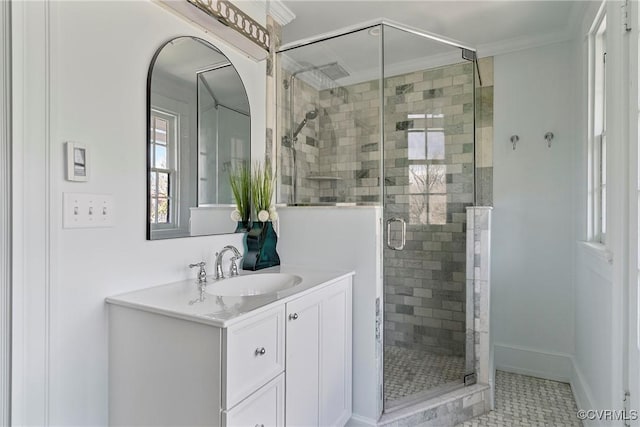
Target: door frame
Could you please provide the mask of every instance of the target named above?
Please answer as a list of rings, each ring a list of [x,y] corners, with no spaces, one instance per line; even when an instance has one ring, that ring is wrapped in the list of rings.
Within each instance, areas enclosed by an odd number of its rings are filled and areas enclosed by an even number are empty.
[[[637,2],[630,2],[626,5],[631,31],[628,31],[628,63],[626,67],[628,87],[628,134],[629,138],[628,175],[628,193],[629,201],[627,230],[629,235],[627,266],[628,276],[627,285],[625,290],[627,303],[625,324],[626,328],[625,341],[625,357],[623,382],[626,395],[624,409],[630,412],[625,414],[629,425],[638,426],[640,413],[640,333],[638,321],[640,320],[640,295],[639,291],[640,281],[639,246],[640,214],[639,210],[640,196],[639,180],[640,176],[640,131],[639,127],[640,109],[640,91],[638,79],[640,68],[639,39],[640,9]]]
[[[11,395],[12,367],[11,360],[12,350],[11,346],[12,336],[12,206],[12,100],[11,93],[12,89],[11,20],[11,1],[1,1],[0,6],[0,79],[0,228],[0,257],[0,425],[11,425]]]

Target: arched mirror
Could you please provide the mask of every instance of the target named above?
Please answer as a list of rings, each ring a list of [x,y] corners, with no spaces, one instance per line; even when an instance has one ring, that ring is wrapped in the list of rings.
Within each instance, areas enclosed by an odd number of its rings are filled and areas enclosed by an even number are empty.
[[[235,204],[229,182],[229,171],[242,164],[250,165],[250,113],[248,97],[241,78],[230,60],[218,49],[207,41],[193,37],[178,37],[168,42],[157,51],[151,63],[148,76],[147,97],[148,134],[147,143],[147,238],[151,240],[212,234],[232,233],[237,225],[229,218]]]

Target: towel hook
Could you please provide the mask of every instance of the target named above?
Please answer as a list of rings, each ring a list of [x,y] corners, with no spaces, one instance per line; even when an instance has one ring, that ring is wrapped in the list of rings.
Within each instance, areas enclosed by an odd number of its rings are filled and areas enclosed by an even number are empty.
[[[547,142],[549,149],[551,146],[552,141],[554,137],[554,136],[553,132],[548,131],[550,132],[545,133],[544,138]]]
[[[516,148],[516,144],[519,140],[519,136],[517,135],[512,135],[510,138],[510,140],[513,146],[513,150],[517,149]]]

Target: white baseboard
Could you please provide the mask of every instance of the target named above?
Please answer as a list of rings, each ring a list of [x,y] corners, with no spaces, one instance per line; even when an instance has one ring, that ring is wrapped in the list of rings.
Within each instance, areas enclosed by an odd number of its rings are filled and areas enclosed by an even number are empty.
[[[541,378],[570,383],[573,377],[573,359],[571,355],[560,353],[547,352],[525,347],[508,345],[499,343],[494,343],[494,357],[495,369],[520,374]]]
[[[373,426],[377,426],[377,420],[357,415],[358,414],[353,414],[350,420],[347,422],[346,427],[356,427]]]

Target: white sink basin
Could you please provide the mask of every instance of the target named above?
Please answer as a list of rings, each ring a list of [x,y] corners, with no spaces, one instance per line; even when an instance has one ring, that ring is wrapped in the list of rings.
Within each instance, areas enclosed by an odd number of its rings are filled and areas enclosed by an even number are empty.
[[[206,292],[210,294],[221,296],[250,296],[274,293],[296,286],[302,282],[301,277],[293,274],[277,273],[265,273],[263,274],[254,274],[224,279],[210,284],[206,288]]]

